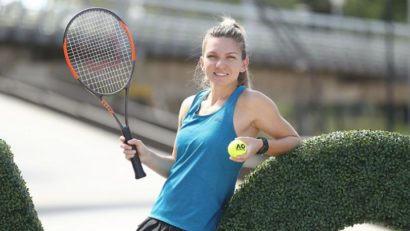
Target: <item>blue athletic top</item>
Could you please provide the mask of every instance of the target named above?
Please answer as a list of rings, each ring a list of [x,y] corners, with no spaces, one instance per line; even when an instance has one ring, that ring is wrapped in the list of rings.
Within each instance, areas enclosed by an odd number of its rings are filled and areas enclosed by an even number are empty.
[[[200,91],[195,97],[176,137],[176,161],[170,170],[170,174],[163,187],[161,192],[152,209],[150,216],[185,230],[194,231],[215,230],[219,222],[223,206],[233,194],[239,171],[242,165],[229,159],[227,149],[228,143],[237,137],[234,127],[233,118],[235,106],[239,96],[246,87],[240,85],[231,95],[220,109],[208,115],[198,115],[201,103],[209,94],[209,90]]]

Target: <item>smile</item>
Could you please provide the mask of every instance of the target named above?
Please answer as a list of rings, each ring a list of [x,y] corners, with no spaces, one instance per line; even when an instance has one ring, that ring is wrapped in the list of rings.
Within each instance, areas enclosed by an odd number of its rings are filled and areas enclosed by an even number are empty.
[[[214,72],[213,74],[218,77],[224,77],[229,75],[226,73],[218,73]]]

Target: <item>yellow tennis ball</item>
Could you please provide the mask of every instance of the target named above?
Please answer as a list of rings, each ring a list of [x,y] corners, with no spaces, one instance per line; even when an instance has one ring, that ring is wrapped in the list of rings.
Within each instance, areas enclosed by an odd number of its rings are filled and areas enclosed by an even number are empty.
[[[247,151],[247,144],[242,141],[238,139],[234,139],[236,140],[231,141],[229,145],[228,146],[228,152],[232,157],[236,157],[245,154]]]

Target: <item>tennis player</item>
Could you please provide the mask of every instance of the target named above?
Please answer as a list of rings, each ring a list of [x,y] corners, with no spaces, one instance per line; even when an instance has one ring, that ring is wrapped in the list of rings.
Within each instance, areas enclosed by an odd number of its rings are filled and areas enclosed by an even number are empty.
[[[234,191],[236,181],[243,162],[255,155],[262,154],[273,156],[284,154],[297,146],[300,142],[300,137],[293,127],[283,118],[274,102],[261,92],[251,89],[248,72],[249,58],[246,50],[245,29],[231,18],[224,18],[219,24],[209,29],[204,37],[202,45],[202,54],[197,65],[199,76],[195,76],[202,83],[202,89],[198,93],[185,99],[182,103],[179,114],[178,130],[172,155],[163,156],[148,149],[141,140],[133,139],[124,144],[124,137],[120,138],[123,151],[127,159],[131,159],[135,154],[130,145],[136,145],[142,163],[167,179],[147,219],[140,224],[137,230],[183,230],[196,231],[215,230],[219,223],[223,207],[230,199]],[[246,154],[235,158],[229,156],[227,152],[227,146],[234,138],[238,138],[247,144],[248,150]],[[256,137],[260,132],[266,134],[270,139]]]

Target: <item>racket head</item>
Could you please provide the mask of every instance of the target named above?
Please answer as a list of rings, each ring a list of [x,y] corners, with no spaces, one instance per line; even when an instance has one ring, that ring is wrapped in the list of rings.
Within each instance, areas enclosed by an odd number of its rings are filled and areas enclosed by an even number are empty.
[[[83,84],[86,88],[97,96],[110,95],[115,94],[129,86],[134,68],[136,57],[134,43],[131,34],[126,25],[119,16],[109,10],[102,8],[89,8],[78,13],[68,23],[64,33],[63,45],[63,49],[66,62],[74,78]]]

